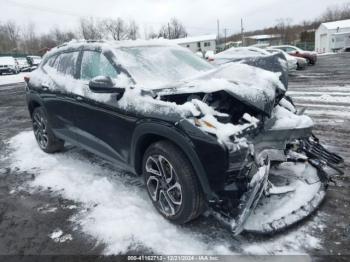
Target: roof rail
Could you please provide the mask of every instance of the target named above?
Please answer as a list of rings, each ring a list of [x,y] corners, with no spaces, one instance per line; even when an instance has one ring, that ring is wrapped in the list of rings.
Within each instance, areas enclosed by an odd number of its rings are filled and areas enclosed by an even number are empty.
[[[73,40],[63,43],[57,46],[57,48],[63,47],[66,46],[70,43],[104,43],[107,41],[103,40],[87,39],[88,40],[82,39],[78,40],[74,39]]]

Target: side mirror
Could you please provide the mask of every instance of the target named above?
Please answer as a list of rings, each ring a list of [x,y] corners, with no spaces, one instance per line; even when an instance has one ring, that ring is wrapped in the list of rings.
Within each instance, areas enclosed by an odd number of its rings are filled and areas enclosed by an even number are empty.
[[[123,88],[115,87],[114,84],[113,80],[108,76],[98,76],[89,81],[89,88],[92,92],[97,93],[124,93],[125,89]]]

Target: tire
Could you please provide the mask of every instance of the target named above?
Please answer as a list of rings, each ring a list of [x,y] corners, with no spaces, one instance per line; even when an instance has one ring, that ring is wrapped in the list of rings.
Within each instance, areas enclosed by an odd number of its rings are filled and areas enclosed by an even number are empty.
[[[32,121],[34,134],[37,142],[39,146],[44,152],[49,153],[54,153],[60,151],[64,148],[64,141],[57,138],[53,133],[49,123],[46,115],[42,107],[39,107],[35,108],[32,114]]]
[[[184,224],[198,217],[205,210],[206,204],[198,179],[189,161],[178,147],[169,141],[164,140],[152,144],[146,151],[143,158],[143,174],[145,181],[146,189],[153,204],[160,214],[167,219],[177,224]]]

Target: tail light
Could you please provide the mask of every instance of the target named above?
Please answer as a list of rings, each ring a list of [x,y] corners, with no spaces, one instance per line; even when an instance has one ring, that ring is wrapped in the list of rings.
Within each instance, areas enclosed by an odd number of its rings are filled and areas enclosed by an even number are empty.
[[[24,76],[24,80],[27,84],[29,82],[30,78],[29,76]]]

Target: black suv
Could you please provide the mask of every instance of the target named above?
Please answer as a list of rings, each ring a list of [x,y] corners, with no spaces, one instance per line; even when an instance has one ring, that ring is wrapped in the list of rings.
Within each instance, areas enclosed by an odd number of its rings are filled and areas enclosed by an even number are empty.
[[[272,223],[267,216],[257,224],[247,221],[258,203],[269,189],[294,183],[288,177],[274,179],[281,174],[271,172],[273,167],[287,162],[288,157],[297,162],[311,156],[305,150],[287,157],[288,151],[297,150],[306,138],[311,146],[320,146],[315,139],[310,140],[312,124],[306,116],[296,116],[293,105],[284,98],[285,88],[275,74],[249,65],[239,64],[230,64],[217,68],[181,47],[159,41],[154,43],[137,41],[115,42],[84,41],[67,43],[52,50],[46,54],[38,69],[26,78],[27,101],[37,142],[44,152],[53,153],[62,150],[65,142],[80,146],[107,159],[126,170],[144,177],[149,196],[157,210],[167,219],[180,224],[193,220],[206,210],[210,210],[237,234],[244,229],[254,231],[274,231],[286,225],[281,223],[268,227]],[[289,126],[285,129],[274,126],[280,119],[276,112],[282,109],[295,118],[305,121],[303,126]],[[293,223],[304,217],[318,206],[323,197],[313,203],[309,212],[303,212]],[[326,189],[320,181],[316,184],[318,193]],[[317,177],[316,166],[307,165]],[[281,217],[273,219],[284,221],[285,215],[282,211]],[[298,186],[284,193],[298,190]],[[312,199],[305,199],[308,204]]]

